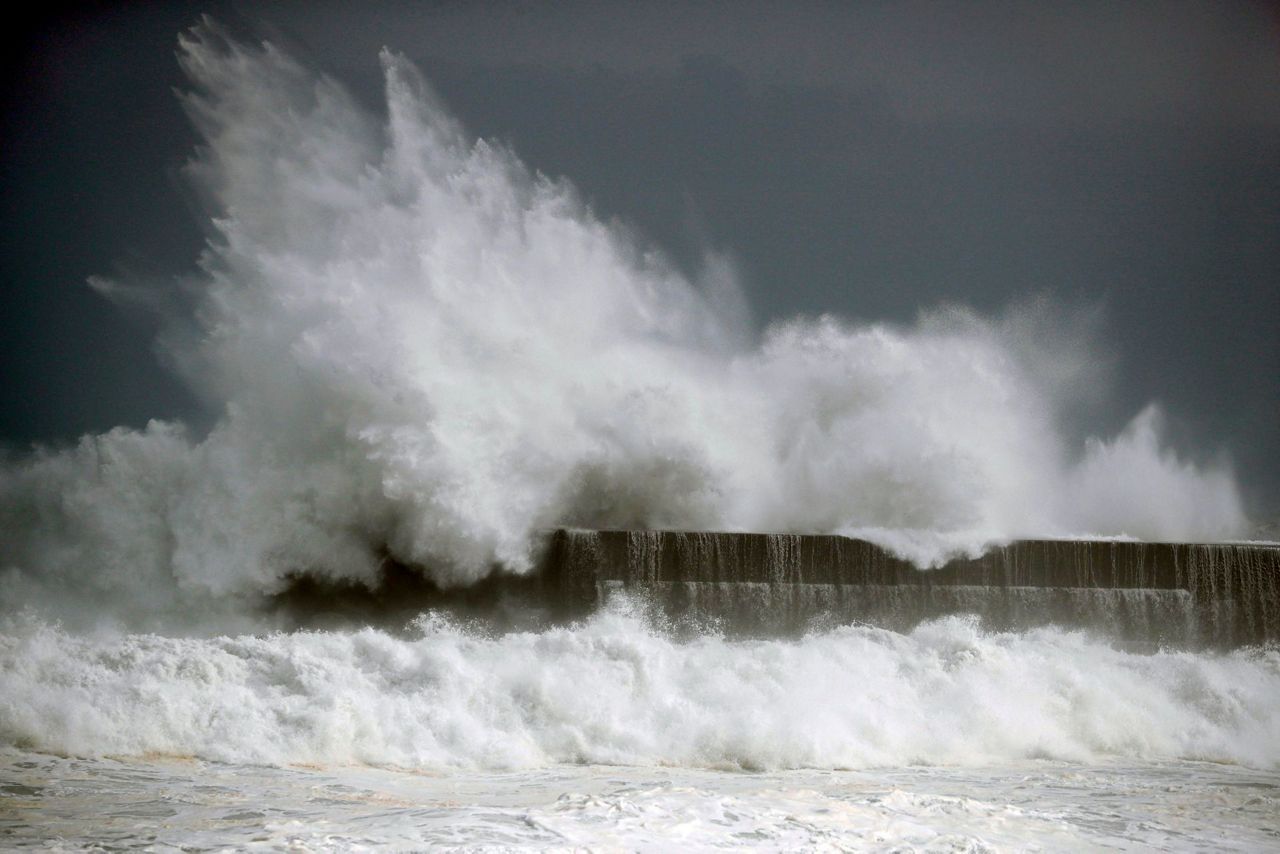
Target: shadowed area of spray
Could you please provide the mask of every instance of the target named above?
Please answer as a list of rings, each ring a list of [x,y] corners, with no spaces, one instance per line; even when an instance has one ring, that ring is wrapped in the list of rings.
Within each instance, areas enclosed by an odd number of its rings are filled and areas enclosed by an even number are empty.
[[[444,587],[432,580],[432,572],[424,567],[410,567],[389,558],[383,561],[375,578],[368,583],[340,579],[326,580],[302,573],[285,578],[282,589],[259,602],[263,621],[290,630],[349,630],[368,626],[395,633],[411,630],[415,620],[429,613],[487,632],[535,630],[555,625],[567,625],[586,616],[595,602],[567,600],[560,596],[554,570],[542,565],[524,576],[496,572],[464,586]]]

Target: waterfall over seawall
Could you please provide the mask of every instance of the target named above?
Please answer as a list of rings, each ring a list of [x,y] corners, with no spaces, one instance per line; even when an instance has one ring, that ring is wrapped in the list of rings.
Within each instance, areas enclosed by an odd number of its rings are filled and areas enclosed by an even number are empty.
[[[872,543],[840,536],[662,531],[600,531],[568,530],[555,532],[542,562],[543,581],[558,602],[590,608],[614,590],[629,590],[656,600],[670,616],[719,619],[726,629],[753,632],[792,632],[816,625],[855,621],[905,631],[924,620],[957,613],[976,614],[991,629],[1015,629],[1051,624],[1095,630],[1124,640],[1185,645],[1234,646],[1280,639],[1280,545],[1026,540],[992,548],[980,557],[955,559],[936,569],[921,570]]]
[[[791,634],[848,623],[864,623],[905,633],[923,621],[956,614],[975,614],[989,630],[1017,630],[1047,625],[1086,629],[1130,644],[1225,648],[1280,640],[1280,543],[1209,544],[1087,540],[1023,540],[992,548],[978,558],[956,558],[935,569],[923,570],[868,541],[832,535],[569,529],[549,533],[534,572],[522,576],[497,571],[477,584],[443,589],[430,580],[431,573],[387,560],[375,587],[298,578],[270,604],[295,626],[321,626],[354,623],[402,624],[425,610],[440,608],[508,628],[527,628],[584,617],[620,591],[656,606],[675,625],[704,626],[709,620],[726,633],[762,636]]]

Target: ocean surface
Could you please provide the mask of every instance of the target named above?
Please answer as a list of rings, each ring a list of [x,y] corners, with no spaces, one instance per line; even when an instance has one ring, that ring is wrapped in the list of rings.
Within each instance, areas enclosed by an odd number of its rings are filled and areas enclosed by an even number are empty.
[[[350,851],[354,850],[600,850],[685,851],[742,848],[761,850],[872,851],[1172,850],[1263,851],[1280,847],[1280,777],[1274,771],[1196,761],[1074,763],[1045,759],[976,767],[916,766],[854,770],[745,771],[661,766],[554,765],[518,771],[419,771],[361,766],[258,766],[213,762],[188,757],[68,758],[6,749],[0,756],[0,844],[7,848],[87,849]]]
[[[922,625],[908,634],[852,625],[792,639],[732,640],[713,633],[673,636],[622,599],[580,623],[530,632],[497,633],[439,618],[423,618],[400,633],[366,629],[191,638],[138,634],[79,636],[32,618],[10,619],[0,640],[0,847],[305,850],[458,848],[464,850],[702,850],[738,846],[770,850],[1265,850],[1280,847],[1280,649],[1132,652],[1082,633],[1051,628],[1015,633],[987,632],[973,619],[954,617]]]

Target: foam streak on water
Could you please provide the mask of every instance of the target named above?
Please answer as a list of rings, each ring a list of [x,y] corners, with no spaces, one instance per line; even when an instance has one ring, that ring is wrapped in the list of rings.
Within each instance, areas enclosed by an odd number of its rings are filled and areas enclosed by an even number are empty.
[[[917,767],[854,772],[795,771],[745,774],[696,769],[559,766],[535,771],[465,773],[443,777],[372,768],[266,768],[177,759],[63,759],[0,751],[0,838],[8,844],[75,848],[99,846],[310,851],[393,850],[609,850],[650,851],[757,850],[981,852],[1001,851],[1160,850],[1260,851],[1276,845],[1277,776],[1234,766],[1186,762],[1084,766],[1045,762],[962,770]]]

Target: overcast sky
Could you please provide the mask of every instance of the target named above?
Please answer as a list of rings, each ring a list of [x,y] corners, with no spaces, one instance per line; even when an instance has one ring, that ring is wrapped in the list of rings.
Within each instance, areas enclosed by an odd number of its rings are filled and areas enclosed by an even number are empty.
[[[759,324],[802,312],[907,322],[923,307],[957,300],[989,313],[1036,291],[1102,312],[1102,355],[1113,362],[1111,391],[1076,429],[1114,432],[1149,399],[1165,404],[1178,448],[1192,455],[1231,454],[1255,514],[1280,516],[1280,15],[1264,3],[731,4],[152,4],[50,16],[17,36],[5,67],[1,185],[0,439],[15,448],[165,416],[202,420],[196,404],[153,356],[149,319],[121,312],[85,286],[87,276],[123,271],[163,280],[190,269],[203,235],[176,173],[195,141],[171,91],[183,85],[174,57],[177,33],[206,11],[245,35],[271,38],[346,83],[374,109],[379,99],[378,51],[384,44],[413,58],[471,132],[505,141],[532,167],[573,180],[601,216],[623,220],[688,264],[709,244],[735,257]]]

